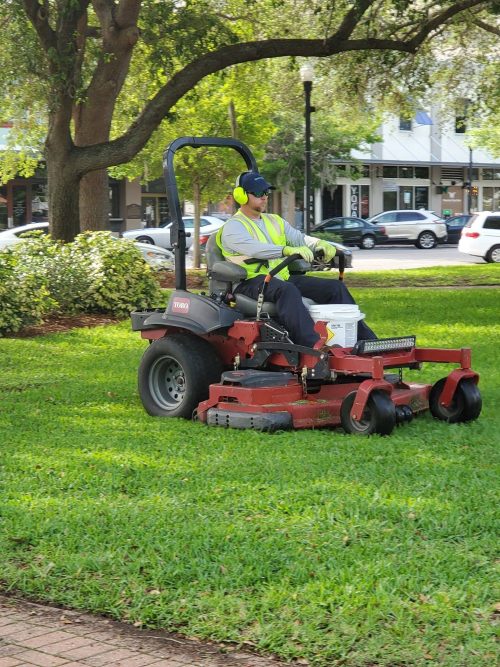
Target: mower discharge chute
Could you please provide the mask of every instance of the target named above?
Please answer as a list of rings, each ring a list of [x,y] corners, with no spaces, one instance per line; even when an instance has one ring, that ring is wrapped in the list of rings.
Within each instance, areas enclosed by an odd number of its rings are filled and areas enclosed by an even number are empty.
[[[414,336],[356,342],[353,347],[307,348],[291,341],[286,330],[274,320],[275,304],[265,301],[264,291],[258,300],[232,293],[232,286],[246,277],[244,268],[224,260],[212,234],[207,243],[207,271],[209,279],[209,294],[195,294],[186,289],[185,234],[173,165],[174,154],[182,147],[228,147],[240,152],[248,170],[257,170],[254,157],[245,145],[235,139],[184,137],[171,142],[164,155],[164,169],[169,207],[173,220],[171,235],[175,252],[176,287],[166,308],[132,312],[132,325],[150,344],[143,356],[139,370],[139,393],[146,411],[153,416],[193,418],[210,425],[270,431],[288,429],[342,426],[347,433],[389,435],[398,423],[410,421],[414,415],[429,409],[435,418],[449,422],[464,422],[476,419],[481,412],[481,396],[477,386],[479,377],[471,368],[471,354],[469,348],[455,349],[416,348]],[[433,385],[408,382],[403,379],[403,369],[419,370],[423,362],[448,363],[458,366]],[[288,265],[290,271],[303,273],[310,267],[294,254],[272,270],[272,275]],[[345,259],[350,266],[350,252],[341,246],[332,263],[343,272]],[[316,327],[323,344],[327,339],[326,322],[318,321]]]

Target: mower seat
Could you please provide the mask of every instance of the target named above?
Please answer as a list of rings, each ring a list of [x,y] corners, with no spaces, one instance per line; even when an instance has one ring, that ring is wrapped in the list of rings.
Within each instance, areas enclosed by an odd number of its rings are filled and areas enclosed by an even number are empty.
[[[222,296],[233,293],[238,283],[246,278],[246,272],[244,268],[226,260],[216,242],[216,234],[212,234],[207,241],[206,248],[207,273],[209,280],[209,293]],[[234,295],[236,309],[247,316],[255,316],[257,312],[257,300],[242,294]],[[309,269],[309,264],[303,260],[297,260],[289,266],[291,273],[304,273]],[[261,312],[276,316],[277,310],[274,302],[264,302]],[[302,298],[305,304],[310,305],[314,303],[311,299]]]
[[[232,292],[239,282],[246,279],[246,272],[244,268],[226,260],[216,242],[216,234],[212,234],[207,241],[206,248],[207,273],[209,280],[209,293],[223,296],[234,293]],[[247,296],[240,294],[234,295],[236,309],[246,316],[255,316],[257,311],[257,301]],[[272,316],[276,315],[276,307],[274,303],[265,301],[261,311]]]

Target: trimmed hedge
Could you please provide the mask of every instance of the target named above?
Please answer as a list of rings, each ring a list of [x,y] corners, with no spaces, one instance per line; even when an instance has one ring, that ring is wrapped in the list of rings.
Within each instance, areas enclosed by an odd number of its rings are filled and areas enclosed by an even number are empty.
[[[41,323],[50,314],[107,313],[119,316],[127,316],[133,309],[155,307],[161,300],[161,291],[154,273],[144,261],[140,252],[132,241],[118,240],[108,232],[89,232],[81,234],[72,243],[64,244],[54,241],[48,236],[35,232],[18,244],[0,252],[0,335],[20,330],[24,326]]]

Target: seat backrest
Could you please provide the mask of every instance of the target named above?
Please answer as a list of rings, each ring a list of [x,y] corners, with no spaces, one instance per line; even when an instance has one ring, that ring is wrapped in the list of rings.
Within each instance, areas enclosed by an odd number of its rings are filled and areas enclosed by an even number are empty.
[[[225,261],[224,257],[221,250],[217,244],[216,239],[217,231],[209,236],[206,245],[205,254],[206,252],[207,271],[210,272],[212,268],[215,263],[221,261]]]
[[[246,270],[242,267],[226,260],[216,241],[216,232],[208,238],[206,246],[207,273],[209,280],[209,290],[211,294],[224,295],[231,293],[234,285],[245,279],[247,275]]]

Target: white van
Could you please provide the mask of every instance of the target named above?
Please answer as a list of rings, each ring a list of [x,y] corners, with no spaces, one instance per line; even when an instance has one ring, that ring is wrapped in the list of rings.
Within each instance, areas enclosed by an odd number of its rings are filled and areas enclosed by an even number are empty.
[[[500,211],[494,212],[485,211],[474,214],[462,230],[458,246],[458,250],[462,253],[481,257],[486,261],[492,263],[500,263]]]

